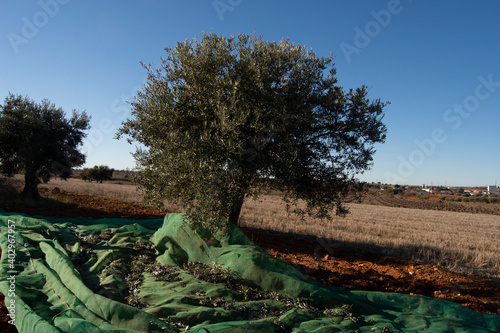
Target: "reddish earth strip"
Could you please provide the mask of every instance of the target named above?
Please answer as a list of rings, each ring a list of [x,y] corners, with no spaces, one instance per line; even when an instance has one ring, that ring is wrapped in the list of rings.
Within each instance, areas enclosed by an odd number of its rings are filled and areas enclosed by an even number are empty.
[[[325,284],[348,289],[395,292],[428,296],[456,302],[480,312],[500,315],[500,285],[498,281],[466,276],[442,269],[434,265],[424,265],[389,257],[380,256],[339,248],[333,249],[332,253],[328,253],[313,240],[302,237],[255,229],[242,230],[258,245],[272,255],[291,264],[308,276]],[[110,217],[138,219],[160,218],[169,212],[159,210],[146,206],[80,194],[52,191],[51,195],[64,199],[65,203],[52,208],[28,208],[20,206],[0,207],[4,210],[35,215],[62,217],[84,217],[101,218]],[[7,323],[9,319],[3,297],[0,293],[0,332],[17,332],[13,326]],[[48,190],[42,190],[41,195],[48,195]]]
[[[393,292],[434,297],[451,301],[461,304],[480,312],[500,315],[500,284],[496,281],[474,277],[469,277],[449,271],[430,264],[421,264],[390,257],[380,256],[344,249],[339,247],[328,253],[315,241],[298,236],[285,235],[274,232],[254,230],[244,230],[249,237],[263,249],[272,255],[295,266],[300,271],[309,277],[328,285],[354,290],[361,290]]]

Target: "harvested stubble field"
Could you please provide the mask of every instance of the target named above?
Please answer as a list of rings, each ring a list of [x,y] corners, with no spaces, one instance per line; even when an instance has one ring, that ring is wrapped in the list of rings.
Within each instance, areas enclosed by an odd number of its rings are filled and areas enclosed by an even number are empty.
[[[476,214],[424,209],[403,208],[361,203],[348,203],[350,212],[345,218],[337,217],[330,221],[307,218],[302,221],[286,214],[285,208],[278,195],[267,195],[257,201],[247,201],[242,212],[242,225],[244,226],[312,236],[322,238],[324,246],[334,248],[340,246],[369,252],[374,254],[385,255],[418,262],[435,264],[457,272],[500,279],[500,215]],[[395,199],[405,201],[407,205],[411,205],[413,199]]]
[[[115,179],[104,181],[101,183],[84,181],[77,178],[70,178],[67,180],[62,180],[58,178],[52,178],[49,183],[39,185],[39,188],[46,188],[51,190],[57,187],[64,191],[72,193],[76,193],[95,196],[136,203],[142,203],[143,197],[139,191],[137,185],[121,177]],[[16,175],[12,178],[8,179],[4,181],[19,187],[24,185],[24,176],[20,175]]]

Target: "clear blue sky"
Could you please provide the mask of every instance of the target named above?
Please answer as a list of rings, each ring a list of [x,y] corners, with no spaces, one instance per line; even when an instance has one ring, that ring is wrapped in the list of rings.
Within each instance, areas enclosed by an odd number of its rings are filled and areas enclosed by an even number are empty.
[[[145,71],[140,65],[140,61],[157,65],[164,54],[163,48],[206,32],[227,35],[256,32],[267,40],[280,40],[289,36],[292,42],[307,46],[320,56],[336,55],[336,66],[340,84],[346,89],[368,85],[371,98],[378,98],[392,103],[386,109],[385,122],[388,128],[387,143],[376,146],[373,169],[358,177],[363,180],[386,183],[485,186],[500,180],[499,136],[500,132],[500,1],[392,1],[270,1],[250,0],[116,1],[41,0],[37,1],[3,1],[0,7],[0,97],[2,101],[10,93],[27,95],[36,102],[46,98],[70,113],[72,109],[84,110],[92,116],[90,133],[83,148],[87,153],[87,166],[105,164],[117,169],[132,168],[136,165],[130,154],[135,148],[124,141],[112,139],[122,120],[131,114],[127,104],[145,79]]]

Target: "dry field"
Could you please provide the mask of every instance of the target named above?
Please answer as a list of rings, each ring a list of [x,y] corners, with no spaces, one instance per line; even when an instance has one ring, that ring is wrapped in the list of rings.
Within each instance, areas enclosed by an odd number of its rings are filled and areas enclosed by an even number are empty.
[[[331,222],[308,218],[303,221],[292,216],[287,215],[284,206],[277,195],[267,195],[256,201],[250,200],[245,203],[242,213],[242,225],[257,228],[266,228],[278,231],[309,235],[323,239],[320,243],[334,251],[336,246],[344,246],[368,251],[377,254],[382,254],[424,263],[433,263],[447,268],[453,271],[496,278],[500,278],[500,216],[496,215],[463,213],[381,206],[362,204],[348,204],[351,213],[344,218],[337,217]]]
[[[100,197],[109,198],[134,203],[142,203],[143,198],[142,194],[138,191],[138,186],[129,181],[123,180],[116,180],[102,181],[104,183],[90,182],[75,178],[71,178],[66,181],[58,178],[53,178],[46,184],[40,184],[39,187],[52,189],[56,187],[68,192],[99,196]],[[15,182],[21,185],[24,184],[24,176],[20,175],[16,175],[7,181],[11,182]]]
[[[307,218],[303,221],[287,214],[279,196],[270,194],[255,200],[248,199],[242,210],[241,225],[254,228],[268,229],[297,234],[308,235],[317,239],[327,251],[334,251],[337,246],[365,250],[375,254],[382,254],[424,263],[434,263],[454,271],[500,279],[500,215],[464,213],[446,211],[418,209],[361,204],[348,204],[351,213],[345,218],[336,218],[330,222]],[[126,181],[106,181],[102,184],[85,182],[78,179],[70,179],[66,181],[55,179],[39,186],[51,188],[57,187],[68,192],[81,193],[116,199],[128,202],[141,202],[142,197],[136,186]],[[15,180],[21,182],[22,177],[18,176]]]

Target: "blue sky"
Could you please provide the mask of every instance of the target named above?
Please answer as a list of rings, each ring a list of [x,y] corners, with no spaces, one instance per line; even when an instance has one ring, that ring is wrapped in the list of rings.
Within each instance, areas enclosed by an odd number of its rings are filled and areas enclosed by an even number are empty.
[[[10,93],[27,95],[36,102],[46,98],[69,113],[73,109],[84,110],[92,116],[90,131],[83,148],[87,155],[87,166],[105,164],[117,169],[133,168],[135,163],[130,153],[135,149],[124,140],[118,141],[113,138],[122,121],[131,115],[127,103],[144,82],[146,72],[140,65],[140,61],[158,66],[164,48],[206,32],[227,35],[256,32],[267,40],[280,40],[289,36],[292,42],[307,46],[320,56],[334,54],[339,82],[345,89],[368,85],[371,98],[390,102],[384,120],[388,128],[387,142],[376,146],[373,168],[358,177],[363,180],[385,183],[484,186],[500,180],[499,136],[500,132],[500,19],[500,3],[495,1],[420,1],[416,0],[364,1],[272,1],[254,0],[112,1],[43,0],[39,1],[4,1],[0,6],[0,96],[2,100]]]

